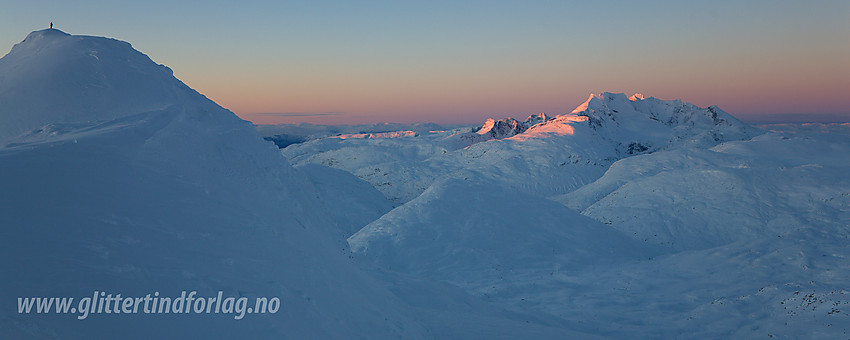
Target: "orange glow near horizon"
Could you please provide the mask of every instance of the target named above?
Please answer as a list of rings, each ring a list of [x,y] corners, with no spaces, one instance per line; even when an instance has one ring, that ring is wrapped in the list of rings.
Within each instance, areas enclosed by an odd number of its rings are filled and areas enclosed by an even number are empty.
[[[170,66],[181,80],[242,117],[260,124],[305,122],[331,124],[392,122],[481,123],[487,118],[522,117],[536,113],[559,114],[571,112],[593,92],[641,93],[663,99],[679,99],[702,107],[716,105],[738,118],[766,114],[843,114],[850,120],[850,49],[850,1],[809,5],[791,2],[779,4],[690,2],[674,6],[652,3],[621,10],[622,5],[557,2],[545,6],[511,3],[495,3],[486,10],[463,3],[457,11],[435,11],[429,6],[405,3],[367,8],[366,19],[309,5],[303,10],[314,14],[308,18],[286,10],[283,20],[271,15],[273,29],[253,24],[247,31],[236,24],[214,35],[200,27],[166,32],[178,41],[163,46],[160,40],[125,37],[157,61]],[[569,20],[562,20],[568,13],[584,13]],[[194,39],[189,45],[180,39]],[[598,17],[609,19],[600,24]]]
[[[702,107],[716,105],[738,118],[766,114],[802,114],[809,113],[850,114],[850,67],[838,56],[845,55],[850,61],[850,52],[835,47],[822,54],[809,56],[772,50],[764,52],[777,55],[774,59],[760,60],[765,54],[755,54],[749,59],[740,59],[734,52],[708,60],[704,57],[685,59],[659,58],[651,54],[636,63],[643,67],[637,68],[611,57],[585,65],[566,65],[554,58],[539,59],[536,66],[511,65],[472,68],[464,71],[461,64],[435,67],[437,71],[425,77],[399,69],[390,69],[370,75],[348,74],[342,70],[315,76],[305,73],[283,77],[233,73],[220,79],[209,77],[193,78],[193,74],[177,74],[187,83],[245,119],[261,124],[308,122],[322,124],[359,124],[385,122],[481,123],[487,118],[522,117],[541,112],[553,115],[570,112],[585,100],[589,93],[613,92],[638,93],[663,99],[680,99]]]

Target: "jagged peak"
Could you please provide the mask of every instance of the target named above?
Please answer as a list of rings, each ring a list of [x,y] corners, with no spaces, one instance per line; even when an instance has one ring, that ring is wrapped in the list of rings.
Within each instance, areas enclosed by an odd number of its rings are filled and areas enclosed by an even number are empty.
[[[477,132],[480,135],[490,134],[493,138],[500,139],[510,137],[521,133],[538,124],[550,121],[555,118],[542,113],[529,115],[524,121],[519,121],[511,117],[501,119],[488,118],[482,126]]]
[[[520,122],[513,118],[508,117],[508,118],[497,120],[491,118],[486,120],[484,124],[477,133],[482,135],[489,134],[498,139],[508,137],[520,133],[527,128]]]

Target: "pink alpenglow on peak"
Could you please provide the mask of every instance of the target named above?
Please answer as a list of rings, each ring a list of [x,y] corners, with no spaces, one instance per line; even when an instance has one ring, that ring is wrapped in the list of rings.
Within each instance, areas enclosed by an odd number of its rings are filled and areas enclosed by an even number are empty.
[[[526,121],[520,122],[512,118],[499,119],[488,119],[476,133],[460,133],[449,138],[453,143],[448,144],[455,148],[461,148],[485,141],[507,139],[518,141],[578,134],[595,136],[616,144],[624,154],[646,153],[685,144],[714,145],[723,141],[747,139],[764,132],[744,123],[715,106],[704,108],[679,100],[663,100],[637,93],[628,97],[622,93],[603,92],[599,94],[591,94],[586,101],[571,112],[553,118],[542,114],[529,116]],[[579,126],[587,131],[579,132]]]

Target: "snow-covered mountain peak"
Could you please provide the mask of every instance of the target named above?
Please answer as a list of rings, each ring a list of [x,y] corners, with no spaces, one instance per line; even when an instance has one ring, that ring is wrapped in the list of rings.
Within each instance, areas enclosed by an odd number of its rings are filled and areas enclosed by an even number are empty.
[[[587,101],[576,108],[571,114],[583,116],[587,116],[591,125],[597,127],[607,124],[621,125],[625,123],[632,125],[648,119],[671,127],[686,124],[703,128],[710,128],[714,125],[735,125],[742,126],[746,125],[716,106],[711,106],[707,108],[702,108],[690,103],[686,103],[679,99],[671,100],[663,100],[638,94],[628,97],[622,93],[615,93],[605,92],[601,94],[591,94]]]
[[[646,99],[644,95],[639,93],[627,97],[624,93],[603,92],[599,94],[591,93],[586,101],[574,109],[571,113],[577,113],[585,111],[589,109],[598,110],[605,107],[623,105],[630,101],[633,102]]]
[[[54,29],[31,32],[21,43],[15,45],[9,53],[0,59],[0,103],[0,143],[51,123],[86,123],[107,121],[139,113],[164,109],[173,105],[216,105],[175,78],[168,67],[155,63],[146,55],[133,49],[129,43],[110,38],[73,35]]]
[[[35,31],[31,32],[21,43],[35,43],[44,39],[59,39],[71,36],[71,35],[67,33],[60,30],[50,28],[52,29],[47,29]]]
[[[630,155],[690,145],[712,146],[725,141],[748,139],[764,132],[741,122],[716,106],[702,108],[679,99],[663,100],[637,93],[629,97],[622,93],[603,92],[599,94],[591,94],[586,101],[570,113],[553,117],[542,113],[530,116],[521,122],[513,118],[489,119],[475,132],[461,132],[446,138],[444,146],[452,150],[491,140],[509,139],[517,141],[577,134],[593,138],[600,137],[613,143],[620,154]],[[577,131],[578,126],[589,130]]]
[[[645,97],[641,94],[636,94],[629,97],[622,93],[604,92],[600,94],[590,94],[587,100],[571,112],[574,114],[584,112],[590,110],[597,111],[609,109],[609,108],[617,112],[617,108],[630,106],[631,103],[645,100]],[[651,96],[650,99],[654,99]]]
[[[574,109],[571,113],[576,113],[581,112],[587,110],[590,104],[590,102],[594,99],[601,95],[599,95],[591,93],[586,101]]]
[[[716,106],[704,108],[678,100],[663,100],[638,93],[628,97],[622,93],[604,92],[600,94],[591,94],[586,101],[570,113],[530,128],[522,134],[527,138],[518,138],[525,140],[535,136],[541,137],[557,135],[564,135],[563,131],[574,132],[575,124],[580,124],[593,130],[592,134],[614,143],[619,152],[629,155],[639,153],[651,152],[662,149],[691,145],[711,146],[726,141],[748,139],[764,132],[741,122]],[[586,117],[586,119],[559,119],[565,117]],[[569,124],[570,128],[550,126]]]

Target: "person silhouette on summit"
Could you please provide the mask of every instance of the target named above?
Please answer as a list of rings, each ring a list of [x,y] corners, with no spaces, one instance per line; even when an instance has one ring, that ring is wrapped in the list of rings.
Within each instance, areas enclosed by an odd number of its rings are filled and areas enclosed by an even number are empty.
[[[51,29],[53,28],[53,24],[51,21],[49,27]]]

